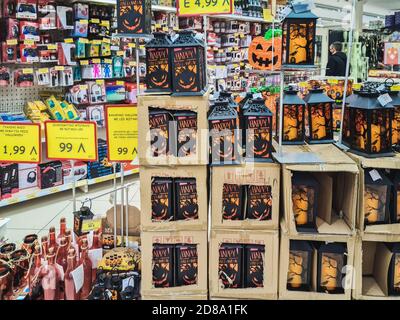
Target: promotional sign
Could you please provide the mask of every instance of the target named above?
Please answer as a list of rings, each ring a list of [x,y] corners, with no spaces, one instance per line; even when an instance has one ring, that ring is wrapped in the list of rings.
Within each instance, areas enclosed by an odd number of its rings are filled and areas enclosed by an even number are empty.
[[[400,49],[400,43],[385,43],[384,54],[384,64],[387,65],[399,65],[400,63],[400,53],[399,55]]]
[[[70,160],[93,161],[97,161],[97,133],[96,129],[97,127],[96,122],[82,121],[45,121],[46,138],[47,158],[51,160]]]
[[[0,123],[0,162],[25,163],[40,163],[41,159],[41,150],[40,125],[31,123]]]
[[[233,0],[177,0],[177,8],[178,16],[196,16],[203,15],[224,14],[232,14],[233,10]]]
[[[108,105],[105,109],[105,114],[107,133],[108,155],[108,161],[113,162],[132,162],[137,156],[138,134],[137,111],[137,107],[133,105]]]

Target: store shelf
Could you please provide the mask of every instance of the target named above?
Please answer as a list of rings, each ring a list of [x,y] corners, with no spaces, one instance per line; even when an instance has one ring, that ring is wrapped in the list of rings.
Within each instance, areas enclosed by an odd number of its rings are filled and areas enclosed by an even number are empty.
[[[92,179],[88,179],[87,181],[87,185],[91,185],[103,182],[109,181],[113,179],[114,179],[114,174],[110,174],[112,175],[109,175]],[[139,168],[135,168],[137,169],[134,169],[127,171],[124,172],[124,176],[128,176],[132,174],[139,173]],[[121,173],[119,171],[116,175],[117,179],[121,177]]]
[[[220,15],[212,15],[208,17],[213,18],[214,18],[230,20],[235,20],[249,22],[268,23],[270,23],[261,18],[252,17],[246,16],[233,14],[227,15],[222,14]]]
[[[178,10],[174,7],[165,6],[159,5],[152,5],[152,11],[160,11],[165,12],[176,13],[177,11]]]

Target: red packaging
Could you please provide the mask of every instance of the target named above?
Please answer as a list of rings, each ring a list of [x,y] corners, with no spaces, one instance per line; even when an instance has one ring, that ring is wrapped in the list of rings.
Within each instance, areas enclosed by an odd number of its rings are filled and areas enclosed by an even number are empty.
[[[3,17],[15,18],[16,12],[16,0],[3,0]]]
[[[14,85],[18,87],[30,87],[34,85],[34,77],[33,73],[25,73],[24,74],[23,69],[18,69],[14,71]]]
[[[9,68],[4,66],[0,66],[0,86],[8,86],[10,83],[10,70]]]
[[[2,44],[2,62],[16,62],[17,60],[17,45],[9,45],[5,42],[3,43]]]
[[[36,45],[29,45],[21,44],[19,45],[20,51],[20,62],[22,63],[26,63],[39,62],[38,50]]]
[[[18,39],[20,33],[19,22],[19,21],[15,19],[10,18],[5,20],[3,25],[5,32],[5,39],[3,36],[2,38],[6,40],[13,39]]]
[[[40,40],[39,29],[39,24],[35,22],[24,21],[20,21],[19,30],[20,30],[20,34],[19,36],[20,40],[31,40],[38,41]]]
[[[133,83],[126,82],[125,84],[126,96],[126,102],[129,103],[137,103],[137,85]]]

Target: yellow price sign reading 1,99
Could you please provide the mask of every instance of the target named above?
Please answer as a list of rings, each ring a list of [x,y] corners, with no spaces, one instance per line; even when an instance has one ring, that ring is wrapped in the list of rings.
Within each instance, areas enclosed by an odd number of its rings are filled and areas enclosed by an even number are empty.
[[[203,15],[224,14],[231,14],[233,10],[233,0],[177,0],[177,10],[179,16],[196,16]]]
[[[96,122],[82,121],[45,121],[46,137],[47,158],[51,160],[70,160],[93,161],[97,161],[98,158],[97,153],[97,127]]]
[[[105,114],[107,133],[108,155],[108,161],[113,162],[132,162],[137,156],[138,136],[137,107],[133,105],[108,105],[105,109]]]
[[[39,124],[15,123],[0,123],[0,162],[27,163],[40,163],[41,159],[41,140],[40,133],[41,129]]]

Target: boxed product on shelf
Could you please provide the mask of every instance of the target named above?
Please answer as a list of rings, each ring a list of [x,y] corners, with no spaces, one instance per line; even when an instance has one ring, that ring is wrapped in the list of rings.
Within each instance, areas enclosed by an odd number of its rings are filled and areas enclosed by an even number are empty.
[[[104,81],[100,80],[101,81],[89,81],[85,83],[88,85],[89,98],[89,102],[92,103],[105,103],[106,101],[106,91]]]
[[[207,295],[207,231],[183,231],[179,232],[141,232],[142,254],[142,266],[153,266],[142,269],[142,276],[141,291],[144,296],[161,296],[166,297],[170,295],[192,296]]]
[[[169,301],[176,300],[208,300],[208,296],[207,294],[201,295],[183,295],[179,293],[175,294],[161,295],[142,295],[141,298],[143,300],[171,300]]]
[[[74,165],[74,170],[72,170],[72,167],[70,161],[62,161],[62,166],[63,178],[64,184],[68,184],[73,182],[73,180],[78,181],[83,180],[87,178],[87,164],[84,162],[75,162]]]
[[[280,262],[279,285],[279,299],[334,300],[350,300],[352,288],[354,272],[353,266],[354,260],[354,254],[355,236],[339,235],[320,235],[307,234],[289,235],[288,230],[283,222],[281,224]]]
[[[173,165],[177,164],[182,165],[208,164],[208,129],[207,114],[209,103],[208,94],[202,96],[180,97],[174,97],[162,95],[143,95],[138,97],[138,106],[139,140],[143,142],[139,144],[140,163],[148,165]]]
[[[33,69],[17,69],[13,71],[14,85],[17,87],[32,87],[34,84],[34,78]]]
[[[120,102],[125,100],[126,95],[125,86],[125,82],[123,81],[110,81],[106,82],[106,96],[107,102],[111,103],[114,102]]]
[[[63,184],[63,176],[62,165],[61,161],[50,161],[52,162],[42,163],[38,165],[38,185],[40,189],[44,189],[59,186]]]
[[[212,195],[212,215],[212,229],[279,229],[280,181],[280,165],[273,163],[248,163],[240,166],[216,166],[212,168],[212,181],[211,185]]]
[[[104,106],[105,105],[95,105],[93,106],[89,106],[86,108],[87,112],[87,117],[89,121],[94,121],[96,122],[98,127],[104,127],[105,125]]]
[[[278,299],[278,264],[279,240],[278,231],[270,231],[226,230],[216,230],[211,232],[211,238],[209,260],[209,285],[211,298],[240,299]]]
[[[207,230],[208,203],[207,178],[207,166],[165,167],[157,166],[159,167],[141,167],[140,172],[141,204],[141,226],[143,231],[170,230]]]
[[[18,171],[19,189],[22,190],[37,187],[38,185],[38,168],[36,164],[18,164]]]
[[[325,234],[354,234],[357,209],[357,192],[359,185],[359,168],[354,161],[334,145],[328,144],[324,145],[290,146],[284,146],[283,153],[299,157],[310,157],[309,161],[301,163],[290,163],[282,165],[283,206],[285,221],[291,234],[297,234],[303,232],[309,232]]]
[[[385,235],[369,234],[362,237],[358,237],[355,246],[355,260],[354,265],[355,287],[353,291],[353,298],[361,300],[400,300],[400,236],[387,234]]]
[[[10,76],[11,78],[10,68],[4,66],[0,66],[0,86],[8,86],[10,83]]]
[[[16,3],[16,17],[20,19],[25,19],[36,20],[37,18],[37,1],[35,0],[17,0]]]
[[[91,179],[109,175],[113,174],[113,167],[111,163],[107,161],[107,144],[105,140],[99,139],[98,140],[98,157],[99,161],[92,162],[88,162],[87,164],[88,168],[88,179]],[[116,172],[120,172],[120,164],[116,164]]]
[[[19,59],[21,63],[28,63],[39,62],[39,58],[38,49],[36,45],[30,45],[20,44],[19,47],[20,52]]]
[[[2,16],[4,17],[15,18],[16,14],[16,1],[14,0],[6,0],[2,1]]]
[[[63,30],[70,30],[74,28],[73,21],[73,9],[72,7],[62,6],[58,5],[56,8],[57,12],[57,28]]]
[[[13,194],[18,192],[19,191],[19,187],[18,164],[1,164],[0,162],[0,199],[10,198]]]
[[[88,19],[89,17],[89,4],[85,3],[81,3],[77,2],[79,3],[74,3],[73,7],[74,9],[74,17],[76,20],[81,19]]]
[[[5,42],[3,42],[2,45],[2,62],[16,62],[17,60],[17,45],[14,45],[8,44]]]
[[[58,59],[59,65],[68,65],[75,66],[77,63],[74,56],[75,55],[76,45],[73,43],[58,43]]]
[[[42,4],[38,3],[38,15],[39,29],[42,30],[47,30],[56,29],[56,7],[53,3],[46,2]]]

